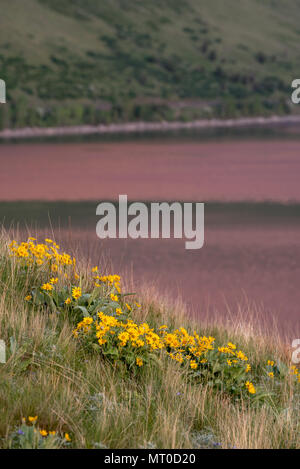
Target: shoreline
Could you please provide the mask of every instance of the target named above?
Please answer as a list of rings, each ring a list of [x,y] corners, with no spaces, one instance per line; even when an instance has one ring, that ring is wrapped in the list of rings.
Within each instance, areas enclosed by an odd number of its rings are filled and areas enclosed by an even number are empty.
[[[47,137],[86,135],[122,134],[135,133],[160,132],[166,131],[192,129],[243,128],[254,126],[261,127],[266,126],[300,124],[300,115],[295,115],[291,116],[249,117],[234,119],[206,119],[187,122],[165,122],[135,122],[114,124],[86,125],[59,127],[34,128],[6,129],[0,131],[0,140],[36,138]]]

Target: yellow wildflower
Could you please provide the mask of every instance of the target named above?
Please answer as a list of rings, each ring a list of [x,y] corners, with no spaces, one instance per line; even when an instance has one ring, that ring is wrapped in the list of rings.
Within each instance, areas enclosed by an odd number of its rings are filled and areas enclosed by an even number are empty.
[[[241,351],[240,351],[236,353],[237,358],[238,358],[243,361],[248,361],[248,357]]]
[[[230,342],[227,343],[229,344],[227,344],[229,348],[235,350],[236,349],[236,345]]]
[[[198,365],[195,360],[191,360],[190,363],[191,370],[192,369],[197,369]]]
[[[294,364],[290,369],[290,370],[292,374],[297,376],[298,374],[298,370],[296,366]]]
[[[43,284],[41,288],[42,288],[42,290],[46,291],[50,291],[49,292],[53,290],[53,285],[49,283],[44,283],[46,284]]]
[[[38,416],[33,416],[35,417],[29,416],[28,419],[29,422],[33,424],[35,424],[38,418]]]
[[[248,381],[245,384],[245,385],[247,389],[250,394],[255,394],[256,392],[256,390],[253,384],[254,383],[252,383]]]
[[[91,317],[84,317],[83,322],[82,320],[83,324],[88,325],[92,324],[93,322],[93,318]]]
[[[77,299],[81,297],[82,296],[82,292],[80,287],[74,287],[72,290],[72,297],[75,299]]]
[[[120,339],[120,344],[121,346],[125,346],[129,339],[130,338],[128,333],[126,332],[121,332],[118,336],[119,341]]]

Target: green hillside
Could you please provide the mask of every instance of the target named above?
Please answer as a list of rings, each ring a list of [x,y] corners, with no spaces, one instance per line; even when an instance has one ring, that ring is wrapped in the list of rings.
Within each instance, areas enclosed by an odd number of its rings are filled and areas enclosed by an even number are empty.
[[[288,113],[297,110],[289,104],[291,80],[299,76],[300,0],[209,0],[88,0],[1,0],[0,31],[0,77],[7,82],[8,104],[0,109],[0,128],[11,127],[65,125],[84,123],[90,124],[141,120],[187,120],[210,116],[225,117],[237,117],[241,115],[260,115]]]

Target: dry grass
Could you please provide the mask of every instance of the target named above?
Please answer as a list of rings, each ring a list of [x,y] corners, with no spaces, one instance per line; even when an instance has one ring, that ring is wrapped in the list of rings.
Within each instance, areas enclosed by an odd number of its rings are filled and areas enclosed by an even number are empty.
[[[139,377],[131,377],[127,372],[104,361],[97,355],[91,355],[78,347],[72,335],[73,325],[68,321],[62,321],[58,315],[45,313],[28,307],[23,300],[28,287],[19,284],[18,268],[8,256],[6,248],[6,238],[1,238],[0,247],[0,336],[7,344],[8,363],[0,365],[0,447],[9,447],[9,435],[20,423],[22,416],[38,415],[41,427],[71,434],[73,447],[94,448],[102,447],[115,448],[201,448],[205,447],[240,448],[300,448],[299,433],[299,393],[288,379],[278,388],[276,400],[272,403],[255,405],[248,400],[235,401],[205,385],[191,383],[180,370],[179,366],[162,355],[155,365],[142,369]],[[270,357],[288,362],[290,358],[290,351],[277,332],[266,337],[259,328],[255,318],[245,320],[241,314],[223,324],[206,322],[198,324],[187,317],[182,303],[172,304],[164,300],[152,289],[144,288],[140,298],[143,306],[135,315],[135,319],[155,324],[167,323],[172,326],[184,325],[197,328],[203,334],[213,334],[220,340],[234,340],[246,352],[253,364],[265,363]],[[84,282],[88,287],[90,280],[87,267],[83,262],[80,267],[84,274]]]

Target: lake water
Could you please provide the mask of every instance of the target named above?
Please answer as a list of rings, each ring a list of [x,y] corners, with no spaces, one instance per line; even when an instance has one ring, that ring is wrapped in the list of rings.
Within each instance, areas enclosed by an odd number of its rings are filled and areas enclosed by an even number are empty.
[[[235,315],[239,308],[259,308],[266,318],[277,318],[282,329],[299,330],[300,278],[300,141],[285,139],[187,141],[174,138],[170,140],[76,143],[0,144],[0,218],[5,225],[49,232],[49,222],[67,249],[74,246],[95,263],[111,257],[115,272],[125,272],[133,277],[135,285],[146,283],[155,284],[163,293],[174,298],[181,296],[192,314],[201,317],[207,314]],[[95,212],[97,204],[104,200],[116,200],[119,194],[127,194],[129,199],[135,201],[194,201],[205,202],[205,245],[199,251],[186,251],[182,240],[98,240],[95,231],[97,219]]]

